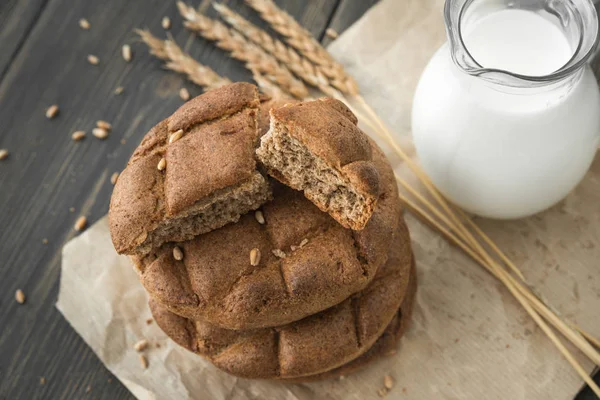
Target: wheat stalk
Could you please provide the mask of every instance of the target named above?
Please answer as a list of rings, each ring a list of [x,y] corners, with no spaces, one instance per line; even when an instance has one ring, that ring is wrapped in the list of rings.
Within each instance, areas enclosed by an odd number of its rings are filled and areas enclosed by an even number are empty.
[[[250,22],[221,3],[213,3],[213,7],[217,10],[223,19],[235,29],[255,44],[259,46],[272,55],[280,62],[287,66],[292,72],[302,79],[308,84],[318,88],[324,93],[333,97],[339,97],[339,92],[331,86],[329,80],[323,73],[320,67],[313,64],[306,58],[301,56],[292,48],[287,46],[279,40],[273,38],[267,33]]]
[[[313,63],[319,66],[324,74],[331,79],[331,84],[344,93],[353,95],[358,93],[358,87],[356,81],[351,76],[347,74],[343,66],[334,59],[327,50],[324,49],[318,41],[313,38],[312,34],[305,29],[291,16],[281,9],[271,0],[246,0],[247,4],[259,13],[263,19],[269,23],[276,31],[285,37],[287,42]]]
[[[253,68],[250,68],[254,80],[262,90],[266,94],[275,99],[289,98],[289,95],[277,85],[267,78],[259,71]]]
[[[149,46],[150,52],[158,58],[167,61],[165,65],[167,69],[180,73],[185,74],[189,80],[208,90],[231,83],[229,79],[222,77],[209,67],[198,62],[186,53],[174,42],[170,40],[162,40],[154,36],[147,30],[136,30],[141,39]]]
[[[250,42],[237,32],[229,28],[221,22],[213,20],[196,11],[193,7],[188,6],[180,0],[177,4],[180,13],[185,20],[184,25],[204,38],[215,42],[217,46],[229,52],[233,58],[240,60],[246,63],[248,69],[253,70],[270,79],[281,88],[295,97],[302,99],[308,96],[308,91],[305,85],[299,80],[295,78],[288,68],[282,65],[272,56],[259,47]]]

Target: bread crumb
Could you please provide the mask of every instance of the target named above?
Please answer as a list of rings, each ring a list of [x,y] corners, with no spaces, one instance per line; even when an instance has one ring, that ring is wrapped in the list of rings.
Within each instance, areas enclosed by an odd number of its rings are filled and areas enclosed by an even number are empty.
[[[180,98],[184,101],[188,101],[190,98],[191,97],[189,91],[185,88],[181,88],[179,92],[179,94]]]
[[[98,65],[100,60],[99,59],[97,56],[93,55],[89,55],[87,56],[87,60],[90,64],[94,65]]]
[[[148,325],[152,324],[153,320],[154,319],[150,318],[146,320],[146,324]]]
[[[85,392],[88,393],[90,393],[92,389],[91,385],[88,385],[86,388]]]
[[[129,44],[126,44],[122,46],[122,55],[123,59],[127,62],[130,62],[132,58],[132,53],[131,48]]]
[[[178,261],[179,261],[183,260],[184,256],[183,252],[180,247],[176,246],[173,249],[173,258]]]
[[[163,28],[164,29],[169,29],[171,26],[171,22],[169,17],[166,16],[162,18],[161,25]]]
[[[286,259],[286,254],[281,250],[279,249],[276,249],[272,250],[272,252],[276,257],[284,259],[285,257]]]
[[[20,304],[24,304],[26,300],[26,297],[24,293],[21,289],[17,289],[17,290],[15,293],[15,300]]]
[[[112,378],[108,378],[107,381],[107,383],[111,383],[112,382]]]
[[[42,386],[43,385],[46,383],[46,378],[42,376],[43,377],[40,377],[39,382]]]
[[[79,21],[79,25],[81,29],[88,30],[89,30],[91,26],[88,20],[84,18],[81,18]]]
[[[9,154],[8,150],[6,149],[0,149],[0,160],[3,160],[7,158]]]
[[[42,241],[43,244],[48,244],[49,242],[47,238],[43,238]]]
[[[119,95],[123,93],[124,89],[122,86],[120,86],[115,89],[114,94]]]

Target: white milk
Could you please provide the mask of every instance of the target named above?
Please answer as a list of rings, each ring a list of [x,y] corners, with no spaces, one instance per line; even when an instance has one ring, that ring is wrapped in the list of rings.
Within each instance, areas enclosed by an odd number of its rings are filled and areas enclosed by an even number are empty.
[[[412,127],[415,144],[421,165],[441,192],[452,201],[467,210],[480,215],[497,218],[518,218],[544,210],[564,198],[584,176],[595,154],[600,139],[600,94],[596,80],[589,67],[585,67],[569,80],[539,88],[512,88],[491,83],[464,73],[452,61],[447,43],[434,55],[422,76],[414,98]],[[559,28],[533,12],[518,10],[503,10],[487,16],[468,32],[464,32],[464,41],[473,58],[485,68],[494,68],[531,76],[544,76],[559,69],[573,56],[573,50]]]

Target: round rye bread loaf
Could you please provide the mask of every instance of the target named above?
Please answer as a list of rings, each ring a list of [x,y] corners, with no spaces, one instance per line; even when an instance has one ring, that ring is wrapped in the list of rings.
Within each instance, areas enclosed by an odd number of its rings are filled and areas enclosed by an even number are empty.
[[[144,257],[133,258],[143,285],[156,301],[174,313],[190,319],[201,319],[216,326],[231,329],[249,329],[285,325],[336,305],[355,293],[364,289],[374,277],[379,267],[386,262],[388,252],[398,226],[395,242],[410,248],[408,231],[401,216],[401,208],[392,169],[380,149],[373,144],[373,159],[381,178],[381,191],[374,214],[363,230],[355,231],[344,228],[326,213],[321,211],[299,192],[273,181],[273,200],[263,205],[259,215],[251,213],[245,215],[237,222],[181,243],[167,243]]]
[[[182,346],[208,359],[217,367],[229,373],[243,378],[264,379],[292,379],[325,373],[356,359],[371,348],[397,315],[405,300],[411,305],[416,278],[410,245],[405,241],[395,241],[391,248],[388,261],[379,270],[375,278],[366,289],[352,296],[334,307],[284,326],[251,330],[229,330],[216,327],[203,321],[187,319],[172,313],[151,299],[150,306],[154,318],[159,326],[169,337]]]

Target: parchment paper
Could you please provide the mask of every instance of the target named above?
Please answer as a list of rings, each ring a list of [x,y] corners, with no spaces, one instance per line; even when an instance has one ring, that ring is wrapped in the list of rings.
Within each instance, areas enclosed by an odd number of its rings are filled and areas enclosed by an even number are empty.
[[[572,399],[581,386],[581,380],[505,289],[473,262],[413,218],[408,216],[418,266],[419,288],[412,326],[403,339],[397,355],[383,359],[364,370],[345,379],[299,385],[237,379],[219,371],[206,362],[169,341],[154,323],[148,325],[147,298],[127,258],[115,254],[110,240],[106,217],[64,247],[58,308],[104,363],[138,399],[359,399],[378,398],[376,391],[383,386],[383,375],[392,374],[397,383],[388,395],[389,399],[558,399]],[[598,272],[600,253],[600,160],[597,160],[583,183],[563,202],[549,211],[529,219],[513,222],[477,221],[522,269],[526,276],[555,308],[593,334],[600,337],[600,277]],[[332,50],[358,80],[368,102],[376,108],[405,143],[409,130],[411,97],[419,75],[429,57],[444,40],[441,0],[383,0],[333,44]],[[146,353],[150,364],[148,370],[143,370],[133,344],[143,337],[153,343]],[[592,364],[578,356],[587,370],[592,371]],[[405,173],[399,161],[393,158],[399,172]]]

